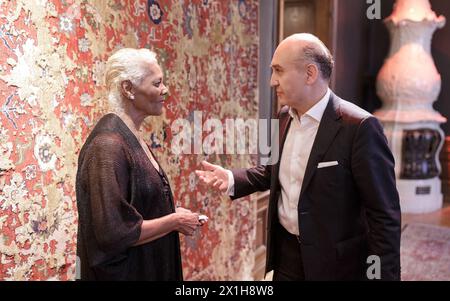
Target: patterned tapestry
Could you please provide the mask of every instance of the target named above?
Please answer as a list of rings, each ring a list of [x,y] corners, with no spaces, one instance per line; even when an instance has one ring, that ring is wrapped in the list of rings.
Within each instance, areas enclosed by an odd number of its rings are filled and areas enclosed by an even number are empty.
[[[191,238],[181,236],[184,277],[189,280],[250,280],[254,261],[255,205],[247,198],[235,203],[198,185],[194,171],[203,159],[229,167],[250,166],[256,161],[253,155],[186,154],[176,155],[171,151],[172,132],[171,125],[176,119],[187,119],[192,126],[199,113],[203,119],[216,118],[224,123],[227,118],[257,118],[258,0],[59,0],[0,0],[0,280],[72,280],[76,278],[77,211],[75,193],[75,179],[79,150],[98,119],[108,111],[103,84],[103,72],[106,60],[115,50],[125,47],[143,47],[153,49],[158,55],[170,93],[162,117],[148,117],[144,126],[145,135],[170,179],[176,201],[183,206],[210,216],[210,221]]]

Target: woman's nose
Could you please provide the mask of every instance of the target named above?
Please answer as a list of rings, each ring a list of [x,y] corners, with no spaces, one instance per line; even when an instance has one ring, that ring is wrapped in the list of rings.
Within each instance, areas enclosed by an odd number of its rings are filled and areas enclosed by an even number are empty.
[[[168,92],[169,92],[166,86],[163,84],[162,93],[160,93],[164,96],[167,96]]]

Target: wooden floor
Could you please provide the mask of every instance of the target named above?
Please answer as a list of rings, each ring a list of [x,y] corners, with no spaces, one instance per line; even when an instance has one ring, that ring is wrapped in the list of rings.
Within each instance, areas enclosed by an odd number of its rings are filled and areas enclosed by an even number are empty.
[[[420,223],[436,225],[450,227],[450,203],[445,203],[442,209],[434,212],[423,214],[402,214],[402,225],[410,223]]]

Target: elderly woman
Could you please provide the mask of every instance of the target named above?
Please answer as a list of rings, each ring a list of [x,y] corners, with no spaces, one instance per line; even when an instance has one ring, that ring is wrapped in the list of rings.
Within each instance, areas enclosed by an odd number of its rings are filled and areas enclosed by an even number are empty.
[[[79,218],[77,253],[81,266],[81,280],[182,280],[179,234],[191,235],[201,223],[198,215],[186,209],[175,207],[168,179],[149,147],[142,138],[139,129],[146,116],[161,116],[165,97],[168,91],[163,82],[163,74],[154,53],[146,49],[121,49],[110,57],[106,66],[106,83],[109,94],[109,101],[115,111],[101,118],[87,139],[80,153],[76,181],[76,190]]]

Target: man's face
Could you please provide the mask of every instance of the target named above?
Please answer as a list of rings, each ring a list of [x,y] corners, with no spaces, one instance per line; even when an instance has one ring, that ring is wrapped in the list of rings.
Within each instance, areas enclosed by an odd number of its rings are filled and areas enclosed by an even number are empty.
[[[297,61],[298,53],[293,46],[292,43],[283,43],[276,49],[271,63],[272,73],[270,84],[276,91],[278,100],[281,106],[287,105],[295,108],[304,99],[307,75],[302,61]]]

